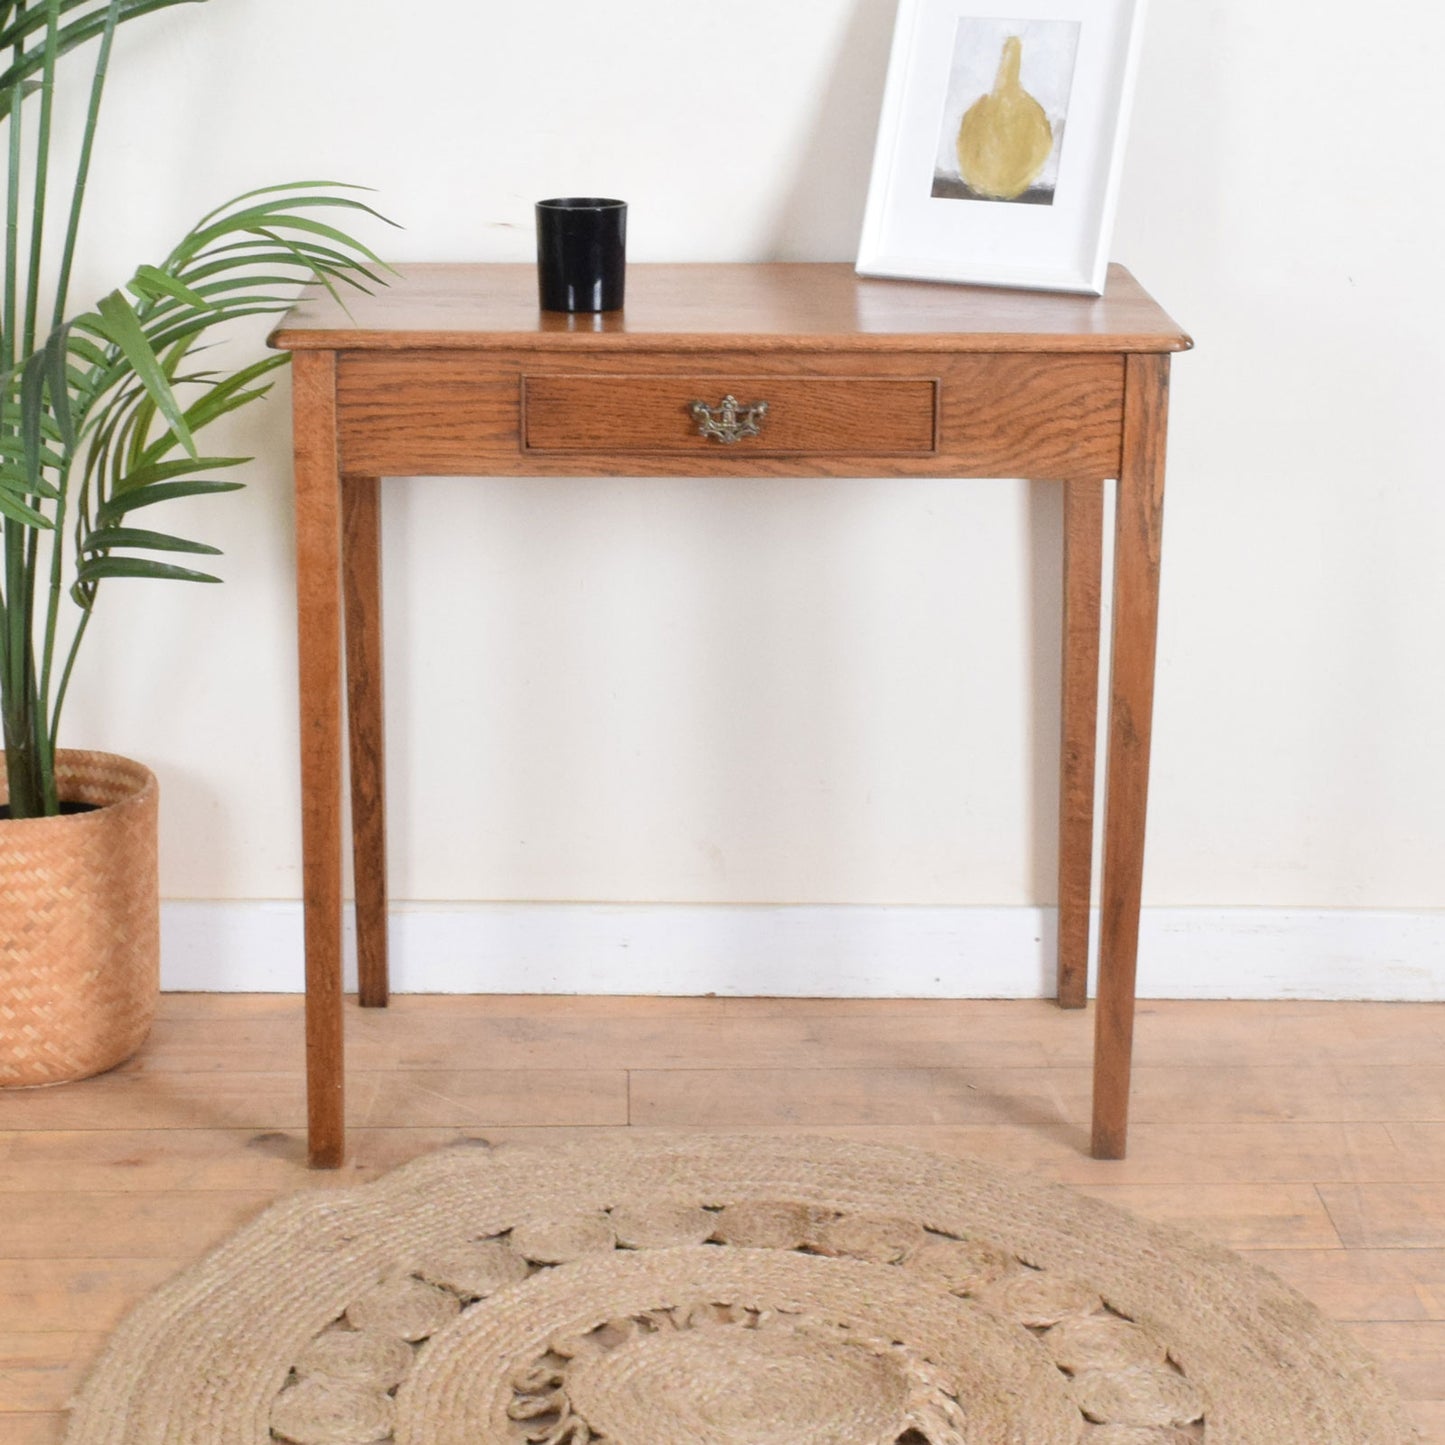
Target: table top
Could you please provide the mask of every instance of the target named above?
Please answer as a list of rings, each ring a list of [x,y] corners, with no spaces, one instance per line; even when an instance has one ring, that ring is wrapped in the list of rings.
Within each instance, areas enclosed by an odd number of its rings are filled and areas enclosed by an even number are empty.
[[[535,267],[529,264],[403,264],[387,286],[366,294],[343,287],[345,309],[321,287],[310,287],[272,333],[270,344],[279,349],[366,351],[499,348],[552,351],[573,348],[585,336],[588,350],[840,350],[901,351],[1174,352],[1193,343],[1123,267],[1111,265],[1103,297],[858,277],[845,263],[633,264],[628,267],[626,309],[597,315],[542,312],[538,305]]]

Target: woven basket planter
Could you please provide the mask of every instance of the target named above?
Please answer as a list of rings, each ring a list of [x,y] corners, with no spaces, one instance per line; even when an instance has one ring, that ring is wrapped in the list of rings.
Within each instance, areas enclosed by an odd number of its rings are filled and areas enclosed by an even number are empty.
[[[100,752],[62,751],[57,758],[57,785],[62,801],[96,804],[96,811],[51,818],[0,821],[0,1087],[40,1085],[84,1078],[120,1064],[140,1047],[152,1025],[159,985],[159,915],[157,857],[158,790],[154,774],[137,762]],[[9,795],[0,769],[0,803]]]

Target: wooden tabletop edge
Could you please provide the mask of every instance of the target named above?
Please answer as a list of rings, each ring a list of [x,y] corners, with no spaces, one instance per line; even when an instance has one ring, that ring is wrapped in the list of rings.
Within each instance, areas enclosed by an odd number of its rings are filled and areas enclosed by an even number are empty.
[[[1011,352],[1170,353],[1191,350],[1195,342],[1185,333],[1072,335],[1041,332],[847,333],[703,333],[555,331],[388,331],[359,326],[354,329],[313,329],[282,326],[275,329],[266,340],[269,347],[284,351],[355,351],[462,350],[555,352],[573,349],[583,342],[588,351],[673,352],[677,353],[734,351],[843,352],[858,350],[894,352]]]

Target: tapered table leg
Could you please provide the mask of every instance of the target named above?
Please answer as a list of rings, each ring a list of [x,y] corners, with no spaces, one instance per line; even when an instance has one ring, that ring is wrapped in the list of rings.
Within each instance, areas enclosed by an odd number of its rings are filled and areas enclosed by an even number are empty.
[[[298,351],[293,358],[294,422],[302,812],[306,972],[306,1042],[309,1163],[316,1168],[339,1168],[344,1154],[344,1083],[341,944],[342,934],[342,686],[340,489],[336,437],[334,353]]]
[[[1058,897],[1058,1003],[1065,1008],[1083,1008],[1087,998],[1089,926],[1091,893],[1100,630],[1100,603],[1104,482],[1066,482],[1064,492],[1064,586]]]
[[[342,489],[347,714],[349,725],[352,823],[359,972],[359,1002],[364,1007],[384,1007],[388,1004],[387,889],[382,627],[380,569],[380,488],[376,477],[346,477]]]
[[[1126,358],[1125,409],[1115,535],[1112,646],[1099,979],[1096,1014],[1092,1149],[1097,1158],[1123,1158],[1126,1146],[1153,695],[1163,497],[1169,366],[1168,355],[1132,354]]]

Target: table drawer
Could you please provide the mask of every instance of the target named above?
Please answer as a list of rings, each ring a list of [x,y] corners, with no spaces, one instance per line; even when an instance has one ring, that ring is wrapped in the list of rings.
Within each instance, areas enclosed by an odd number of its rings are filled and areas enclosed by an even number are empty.
[[[523,387],[523,438],[530,452],[686,453],[717,449],[739,453],[876,456],[931,454],[937,446],[938,383],[932,378],[791,377],[718,374],[695,376],[597,375],[526,375]],[[728,397],[736,403],[736,423],[747,421],[747,409],[764,402],[767,412],[753,417],[758,431],[729,441],[703,433],[692,404],[704,403],[727,432],[733,429],[734,413],[723,411]]]

